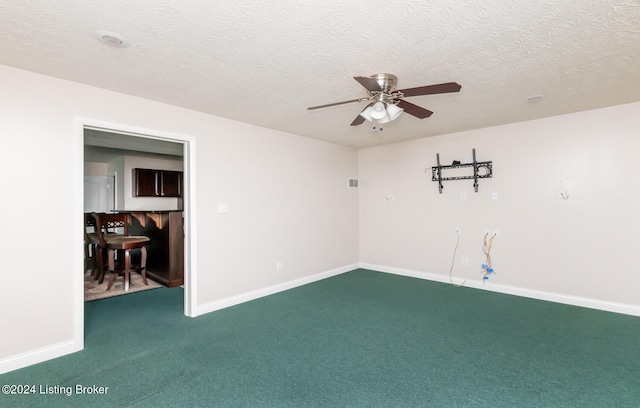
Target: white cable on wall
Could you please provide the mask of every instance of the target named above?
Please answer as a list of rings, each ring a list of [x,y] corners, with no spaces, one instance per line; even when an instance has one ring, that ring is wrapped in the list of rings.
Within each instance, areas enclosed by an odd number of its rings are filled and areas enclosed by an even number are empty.
[[[465,284],[466,280],[466,279],[460,284],[454,284],[452,274],[455,262],[456,254],[458,247],[459,247],[460,237],[459,231],[456,231],[457,236],[456,243],[453,253],[452,261],[450,269],[450,281],[453,286],[457,287],[461,287]]]

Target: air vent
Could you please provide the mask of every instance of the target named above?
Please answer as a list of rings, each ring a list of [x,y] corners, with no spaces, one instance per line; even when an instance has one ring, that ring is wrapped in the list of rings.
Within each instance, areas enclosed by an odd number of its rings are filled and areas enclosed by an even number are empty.
[[[348,179],[348,187],[351,188],[358,188],[358,179],[350,179],[352,178]]]

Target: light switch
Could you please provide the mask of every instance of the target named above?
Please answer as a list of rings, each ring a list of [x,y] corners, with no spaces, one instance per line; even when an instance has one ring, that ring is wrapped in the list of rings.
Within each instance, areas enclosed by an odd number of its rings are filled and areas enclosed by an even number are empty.
[[[228,213],[229,211],[229,205],[228,203],[224,203],[220,202],[222,203],[218,203],[218,213],[222,214],[223,213]]]

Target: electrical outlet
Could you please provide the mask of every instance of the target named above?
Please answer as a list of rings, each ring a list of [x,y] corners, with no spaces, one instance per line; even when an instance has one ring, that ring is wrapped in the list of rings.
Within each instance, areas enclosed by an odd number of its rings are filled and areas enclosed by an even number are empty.
[[[461,260],[461,265],[464,267],[468,267],[469,265],[469,258],[467,257],[462,257]]]
[[[460,199],[463,200],[467,200],[467,196],[466,192],[461,192],[460,195]]]
[[[491,196],[492,198],[492,200],[498,200],[498,193],[496,192],[492,192]]]
[[[283,265],[281,261],[277,262],[276,267],[277,272],[282,271],[283,267]]]

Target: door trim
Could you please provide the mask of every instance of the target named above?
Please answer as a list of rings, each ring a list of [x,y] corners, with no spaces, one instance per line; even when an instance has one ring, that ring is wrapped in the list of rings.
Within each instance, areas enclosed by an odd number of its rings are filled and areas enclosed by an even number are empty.
[[[131,136],[175,142],[183,144],[184,196],[183,200],[184,208],[185,249],[184,270],[184,314],[189,317],[197,317],[197,287],[196,214],[196,138],[193,136],[173,133],[86,118],[76,117],[74,121],[74,151],[75,183],[74,212],[76,220],[73,224],[75,233],[75,267],[76,273],[74,293],[74,342],[79,350],[84,349],[84,254],[83,249],[84,237],[81,232],[84,227],[84,219],[79,215],[84,213],[84,131],[87,127],[113,133],[121,133]]]

